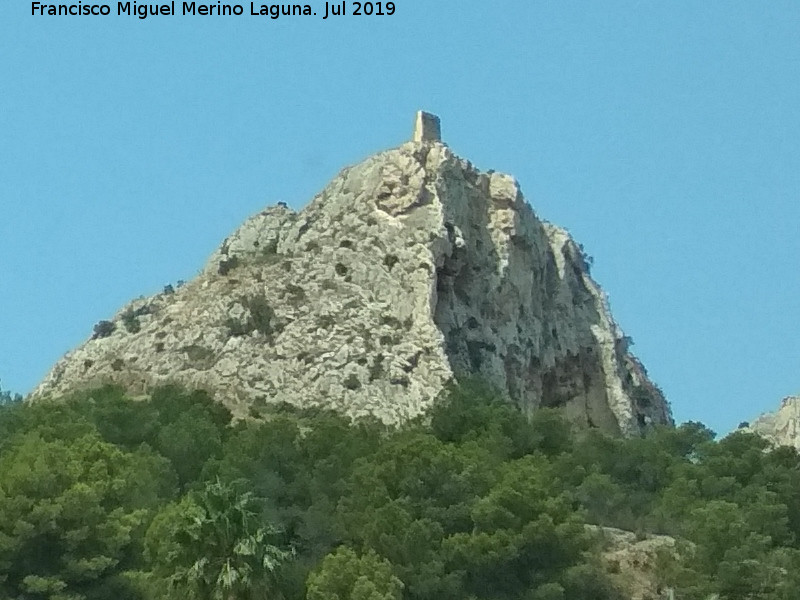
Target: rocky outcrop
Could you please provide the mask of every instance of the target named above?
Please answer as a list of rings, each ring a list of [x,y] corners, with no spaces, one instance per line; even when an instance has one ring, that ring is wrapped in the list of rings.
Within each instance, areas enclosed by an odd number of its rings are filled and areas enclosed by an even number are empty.
[[[665,556],[675,560],[679,560],[678,544],[674,538],[661,535],[643,534],[639,536],[632,532],[614,528],[587,525],[587,530],[593,533],[599,542],[601,549],[600,557],[602,565],[613,583],[622,593],[624,598],[631,600],[658,600],[675,598],[673,591],[661,581],[659,565]]]
[[[745,428],[764,437],[773,444],[790,446],[800,450],[800,396],[790,396],[783,400],[780,408],[774,413],[768,413],[761,416]]]
[[[139,392],[168,381],[211,390],[240,417],[265,404],[278,402],[334,408],[355,417],[372,414],[387,423],[399,423],[423,412],[451,378],[473,373],[488,381],[529,412],[541,406],[559,406],[578,423],[630,436],[653,423],[672,423],[667,403],[628,349],[627,339],[612,320],[604,294],[590,277],[583,251],[564,230],[538,219],[512,176],[480,171],[431,136],[419,135],[419,140],[379,154],[343,171],[299,214],[283,206],[269,208],[249,219],[216,250],[198,277],[179,289],[134,301],[95,331],[94,337],[60,360],[31,396],[36,398],[98,383],[117,382]]]

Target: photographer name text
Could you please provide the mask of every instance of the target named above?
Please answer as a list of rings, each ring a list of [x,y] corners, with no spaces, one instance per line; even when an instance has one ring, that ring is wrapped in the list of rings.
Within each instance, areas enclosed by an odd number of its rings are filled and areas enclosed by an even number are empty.
[[[133,2],[117,2],[115,6],[111,4],[91,4],[80,2],[69,4],[46,4],[39,2],[31,2],[31,15],[36,16],[121,16],[136,17],[141,20],[151,17],[180,16],[207,16],[228,17],[243,16],[264,17],[272,19],[291,16],[316,16],[325,19],[342,16],[390,16],[396,13],[396,2],[360,2],[326,2],[316,8],[309,4],[264,4],[252,2],[247,5],[221,3],[178,2],[174,1],[161,4],[148,4]]]

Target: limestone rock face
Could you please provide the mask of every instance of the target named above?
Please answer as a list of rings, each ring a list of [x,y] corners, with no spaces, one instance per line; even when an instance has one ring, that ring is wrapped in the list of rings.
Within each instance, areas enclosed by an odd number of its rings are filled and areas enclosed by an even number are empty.
[[[452,378],[472,373],[490,382],[529,413],[541,406],[560,406],[575,422],[628,436],[654,423],[672,423],[668,405],[639,362],[628,351],[627,342],[610,315],[605,296],[589,275],[585,257],[566,231],[538,219],[511,176],[479,171],[437,140],[421,140],[378,154],[342,171],[306,208],[297,213],[279,204],[252,217],[220,245],[197,278],[174,291],[132,301],[82,345],[61,359],[32,394],[33,399],[99,383],[118,382],[138,394],[167,381],[210,390],[239,417],[266,403],[287,402],[297,405],[330,407],[354,417],[373,415],[387,423],[399,423],[422,413]]]
[[[639,538],[635,533],[614,528],[587,525],[586,529],[594,534],[601,543],[601,562],[611,580],[622,593],[624,598],[631,600],[653,600],[659,598],[674,598],[673,591],[659,584],[658,568],[659,556],[664,553],[675,558],[679,558],[679,545],[673,537],[649,534]],[[684,548],[693,551],[693,545],[684,543]]]
[[[750,424],[747,429],[761,435],[775,445],[784,445],[793,447],[800,450],[800,396],[790,396],[783,400],[780,408],[774,413],[768,413],[761,416]]]

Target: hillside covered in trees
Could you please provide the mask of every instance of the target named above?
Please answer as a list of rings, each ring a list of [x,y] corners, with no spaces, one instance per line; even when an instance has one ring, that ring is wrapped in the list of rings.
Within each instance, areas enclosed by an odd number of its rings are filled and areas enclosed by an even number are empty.
[[[739,431],[721,440],[699,423],[655,428],[643,437],[618,440],[594,430],[573,431],[553,410],[540,410],[530,421],[478,383],[468,383],[449,390],[426,418],[395,429],[367,419],[353,423],[331,412],[273,408],[237,422],[207,394],[166,386],[145,399],[131,400],[118,388],[105,388],[47,402],[24,405],[5,393],[0,411],[0,597],[15,600],[283,599],[288,600],[513,600],[605,600],[630,598],[627,570],[602,559],[603,529],[586,524],[627,529],[643,540],[655,533],[676,538],[675,550],[661,552],[652,564],[654,598],[671,588],[678,599],[793,600],[800,584],[800,458],[793,448],[768,449],[760,437]]]

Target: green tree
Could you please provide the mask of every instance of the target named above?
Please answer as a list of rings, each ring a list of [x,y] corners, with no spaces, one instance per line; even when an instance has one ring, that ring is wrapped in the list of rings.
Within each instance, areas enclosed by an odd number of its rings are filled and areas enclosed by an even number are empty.
[[[16,404],[20,403],[22,400],[22,396],[18,394],[13,394],[7,390],[3,390],[0,384],[0,407]]]
[[[158,414],[158,424],[152,444],[160,453],[170,459],[178,475],[181,486],[185,489],[193,482],[199,479],[205,465],[211,459],[220,457],[231,419],[231,414],[221,403],[215,402],[209,394],[201,391],[188,392],[176,386],[167,386],[154,390],[149,401]]]
[[[587,521],[594,524],[610,526],[619,525],[625,522],[631,523],[633,519],[628,505],[625,491],[622,486],[614,482],[610,476],[604,473],[592,472],[587,475],[575,490],[575,497],[587,511],[586,515]]]
[[[105,386],[99,389],[78,393],[69,400],[76,411],[86,414],[106,441],[128,448],[135,448],[144,443],[154,447],[157,434],[159,412],[151,401],[135,401],[128,397],[123,389],[117,386]]]
[[[468,379],[460,383],[450,386],[438,399],[431,411],[431,431],[439,439],[445,442],[460,443],[479,440],[482,446],[506,458],[518,458],[537,451],[553,456],[571,448],[572,440],[570,427],[557,410],[545,408],[537,410],[529,419],[515,406],[493,389],[480,381]]]
[[[445,566],[441,545],[447,535],[472,530],[471,508],[477,497],[490,489],[496,462],[493,455],[473,442],[465,442],[463,446],[443,442],[418,429],[397,432],[383,443],[375,454],[358,460],[346,485],[347,491],[335,508],[341,539],[353,548],[372,549],[391,562],[397,575],[406,584],[405,595],[413,599],[455,597],[460,594],[459,574]]]
[[[168,506],[155,518],[147,533],[146,552],[157,576],[164,578],[178,597],[185,598],[187,593],[198,600],[223,600],[264,598],[277,595],[277,569],[291,554],[270,543],[278,531],[260,518],[260,504],[251,492],[237,490],[235,486],[217,481],[208,484],[200,491],[191,493],[179,502]]]
[[[572,498],[563,488],[552,467],[543,456],[529,456],[503,466],[501,479],[486,495],[475,503],[472,510],[474,526],[471,531],[453,535],[445,540],[442,547],[449,565],[462,571],[466,595],[476,597],[517,598],[538,589],[540,595],[557,597],[554,583],[571,592],[570,598],[607,598],[613,596],[578,593],[582,585],[590,585],[593,590],[603,588],[582,571],[577,574],[571,569],[582,564],[590,543],[579,514],[574,511]],[[603,580],[596,572],[595,580]]]
[[[145,449],[130,454],[103,441],[95,434],[88,434],[73,440],[46,440],[38,431],[17,435],[0,454],[0,597],[19,599],[79,600],[108,597],[109,589],[116,588],[115,597],[120,597],[120,576],[124,569],[136,564],[138,539],[149,521],[153,508],[174,490],[174,475],[166,462]]]
[[[343,546],[324,558],[319,568],[309,575],[307,586],[307,600],[400,600],[402,596],[403,584],[393,573],[391,563],[377,555],[374,551],[369,550],[359,557],[353,549]]]

